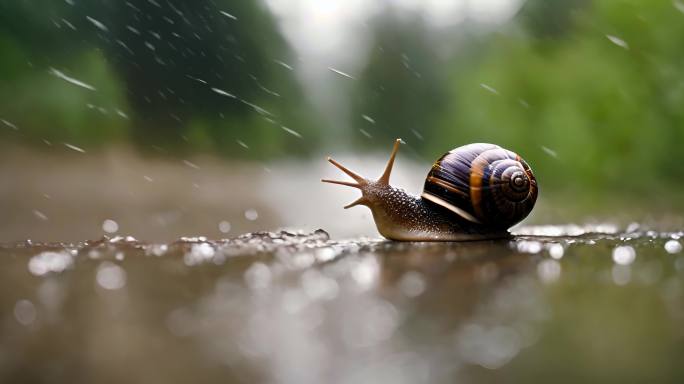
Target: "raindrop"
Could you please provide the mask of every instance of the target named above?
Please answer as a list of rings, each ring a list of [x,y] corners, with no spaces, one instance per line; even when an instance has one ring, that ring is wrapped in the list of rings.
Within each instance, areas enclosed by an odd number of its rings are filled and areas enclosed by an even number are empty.
[[[293,67],[282,61],[278,60],[274,60],[274,62],[280,65],[289,70],[293,70]]]
[[[109,290],[117,290],[123,288],[126,284],[127,275],[124,269],[113,263],[105,261],[99,265],[96,275],[96,282],[103,288]]]
[[[367,115],[363,114],[362,117],[365,120],[372,124],[375,124],[376,123],[374,119]]]
[[[245,273],[244,276],[245,281],[249,288],[255,290],[259,290],[267,288],[270,284],[271,280],[271,271],[269,267],[263,263],[259,262],[256,262],[250,266]]]
[[[670,240],[665,243],[664,247],[667,252],[671,254],[673,254],[678,253],[682,251],[682,246],[680,242],[676,240]]]
[[[362,289],[367,289],[373,286],[377,279],[379,272],[379,267],[378,263],[375,259],[371,257],[367,257],[356,264],[351,271],[351,275],[354,280]]]
[[[254,209],[249,209],[244,212],[244,215],[247,220],[254,221],[258,219],[258,212]]]
[[[107,219],[103,221],[102,226],[103,231],[107,232],[108,233],[115,233],[118,231],[119,227],[117,222],[113,220],[109,219]]]
[[[613,260],[616,264],[623,265],[628,265],[632,263],[635,259],[636,253],[633,247],[629,246],[617,246],[613,251],[612,256]]]
[[[34,256],[29,260],[28,267],[29,270],[33,275],[40,276],[44,275],[50,272],[56,272],[58,273],[63,271],[72,265],[73,261],[72,256],[66,252],[58,252],[46,251]]]
[[[549,254],[552,258],[557,260],[562,258],[564,254],[564,248],[561,244],[555,243],[549,246],[548,250]]]
[[[67,143],[63,143],[66,147],[70,149],[81,153],[85,153],[86,151],[83,149],[74,145]]]
[[[351,75],[339,70],[332,67],[328,67],[329,70],[344,77],[351,79],[354,79],[353,75],[352,77]]]
[[[561,274],[561,264],[555,260],[547,259],[540,262],[537,267],[537,271],[538,275],[542,282],[546,283],[550,283],[558,280]]]
[[[537,241],[532,241],[524,240],[517,243],[517,249],[519,252],[532,254],[536,254],[540,252],[541,252],[542,248],[542,243],[541,243]]]
[[[288,133],[298,138],[302,138],[302,135],[296,131],[284,126],[281,126],[282,129]]]
[[[190,266],[197,265],[206,261],[210,260],[214,257],[216,250],[208,243],[203,242],[201,243],[192,245],[190,251],[184,255],[184,261],[186,265]],[[205,238],[201,237],[197,239],[207,240]]]
[[[361,133],[365,136],[370,139],[371,137],[372,139],[372,135],[370,133],[363,129],[359,129],[360,133]]]
[[[558,156],[557,152],[545,146],[541,146],[541,149],[548,155],[554,158],[558,158]]]
[[[46,221],[48,220],[48,217],[42,212],[38,210],[34,209],[33,212],[34,215],[41,220]]]
[[[239,19],[235,16],[227,12],[223,11],[219,11],[220,13],[230,19],[234,20],[238,20]]]
[[[220,221],[218,225],[219,230],[223,233],[227,233],[230,232],[231,228],[231,226],[230,222],[223,220],[225,221]]]
[[[5,125],[16,131],[18,130],[18,127],[14,124],[4,119],[0,119],[0,123],[1,122]]]
[[[331,300],[338,296],[339,287],[336,281],[332,278],[328,277],[314,269],[310,269],[302,274],[301,279],[302,288],[307,296],[312,300],[322,299],[325,300]]]
[[[86,16],[86,19],[99,29],[103,31],[108,32],[108,29],[104,24],[97,20],[89,16]]]
[[[221,89],[215,88],[212,87],[211,90],[220,95],[235,99],[236,97],[236,96],[232,94]]]
[[[399,283],[399,288],[404,295],[408,297],[416,297],[420,295],[424,292],[426,284],[424,279],[421,273],[414,271],[409,271],[403,275]]]
[[[627,227],[625,231],[627,232],[625,233],[632,233],[638,231],[640,227],[639,223],[635,222],[631,222]]]
[[[25,326],[29,326],[35,321],[37,312],[35,306],[31,301],[22,299],[22,300],[17,301],[14,307],[14,315],[17,321],[21,324]]]
[[[184,159],[183,162],[185,165],[191,168],[196,169],[200,169],[200,167],[194,163]]]
[[[187,78],[194,80],[203,84],[207,84],[207,82],[206,81],[196,77],[194,77],[190,75],[186,75]],[[213,91],[213,88],[212,89]]]
[[[482,83],[480,83],[480,86],[484,89],[492,93],[492,94],[499,95],[499,92],[494,88],[486,84]]]
[[[611,272],[612,277],[615,284],[622,286],[628,284],[631,279],[631,269],[629,266],[621,265],[614,265]]]
[[[611,42],[616,45],[625,49],[629,49],[627,42],[615,36],[611,35],[606,35],[606,38]]]

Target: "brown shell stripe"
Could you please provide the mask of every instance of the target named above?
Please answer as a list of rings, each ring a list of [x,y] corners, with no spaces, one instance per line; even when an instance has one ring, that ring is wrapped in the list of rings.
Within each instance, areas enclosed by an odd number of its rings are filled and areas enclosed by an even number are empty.
[[[475,213],[475,216],[480,218],[484,217],[482,210],[482,184],[484,173],[484,167],[488,164],[487,157],[483,155],[488,152],[486,151],[476,157],[471,164],[470,179],[470,197],[472,206]]]
[[[467,198],[468,198],[468,195],[463,191],[459,189],[452,184],[444,180],[431,176],[429,178],[428,176],[428,181],[444,188],[451,192],[460,194],[461,195]]]

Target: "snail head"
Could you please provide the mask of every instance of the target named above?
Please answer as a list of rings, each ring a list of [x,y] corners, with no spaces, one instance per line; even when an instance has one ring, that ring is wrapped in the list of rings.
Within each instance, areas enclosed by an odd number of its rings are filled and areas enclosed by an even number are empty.
[[[358,199],[344,207],[346,209],[359,205],[363,205],[370,206],[375,196],[375,192],[380,189],[389,187],[389,181],[395,158],[402,140],[396,139],[389,159],[382,175],[376,180],[372,180],[364,177],[344,166],[330,157],[326,158],[329,162],[352,178],[354,181],[347,181],[324,179],[321,180],[322,182],[347,186],[357,188],[362,191],[362,196]]]

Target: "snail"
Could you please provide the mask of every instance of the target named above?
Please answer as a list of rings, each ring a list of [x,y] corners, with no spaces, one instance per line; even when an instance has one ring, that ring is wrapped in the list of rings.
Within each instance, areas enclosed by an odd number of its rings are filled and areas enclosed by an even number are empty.
[[[426,177],[422,194],[414,196],[389,184],[390,176],[401,141],[397,138],[383,174],[376,180],[367,179],[329,157],[328,161],[355,180],[347,181],[323,179],[322,182],[342,185],[360,189],[363,196],[343,208],[365,205],[370,208],[379,233],[387,239],[402,241],[457,241],[501,238],[510,236],[508,229],[525,218],[531,211],[537,198],[538,188],[536,180],[529,165],[517,154],[493,144],[478,143],[461,146],[446,153],[433,164]]]

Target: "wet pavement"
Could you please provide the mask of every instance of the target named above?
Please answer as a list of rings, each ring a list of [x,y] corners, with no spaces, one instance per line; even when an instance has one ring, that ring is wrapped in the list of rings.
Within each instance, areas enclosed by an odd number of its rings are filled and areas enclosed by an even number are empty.
[[[187,237],[168,244],[151,244],[120,236],[73,244],[19,243],[0,245],[0,382],[184,383],[189,382],[351,383],[638,382],[684,382],[684,232],[653,232],[634,224],[624,228],[607,224],[523,227],[512,240],[456,243],[398,243],[375,239],[334,240],[325,232],[259,232],[221,241]]]

